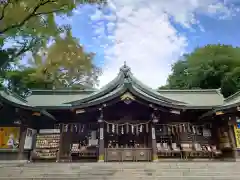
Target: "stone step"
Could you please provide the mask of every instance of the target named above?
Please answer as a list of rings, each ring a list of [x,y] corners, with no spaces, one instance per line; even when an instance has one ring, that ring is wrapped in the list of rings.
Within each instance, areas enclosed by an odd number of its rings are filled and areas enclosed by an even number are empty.
[[[187,163],[181,162],[180,163],[176,162],[169,163],[165,162],[164,163],[158,162],[160,163],[34,163],[26,164],[19,166],[17,163],[15,166],[11,165],[11,166],[0,164],[0,179],[11,179],[18,178],[25,179],[29,178],[56,179],[79,179],[83,180],[87,179],[104,180],[122,180],[126,179],[133,180],[149,180],[164,179],[168,180],[172,179],[193,180],[240,180],[240,162],[234,162],[228,163],[224,162],[218,163],[212,162],[214,163],[191,162]]]

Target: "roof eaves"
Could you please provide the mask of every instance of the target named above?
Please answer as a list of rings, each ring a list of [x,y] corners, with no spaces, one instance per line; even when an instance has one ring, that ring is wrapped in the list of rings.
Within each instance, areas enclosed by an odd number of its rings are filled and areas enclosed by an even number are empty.
[[[157,89],[157,92],[215,92],[219,93],[219,89]]]
[[[224,102],[228,102],[240,96],[240,91],[237,92],[230,96],[224,99]]]
[[[221,106],[213,107],[212,110],[209,111],[203,114],[200,118],[201,119],[205,117],[209,116],[216,113],[216,112],[221,111],[227,110],[235,107],[238,108],[236,107],[240,106],[240,102],[238,103],[232,104],[225,106]]]
[[[186,107],[186,106],[182,104],[171,103],[164,101],[163,101],[159,99],[153,98],[155,97],[149,96],[147,97],[145,93],[146,92],[144,92],[137,88],[133,86],[130,87],[132,93],[135,95],[140,97],[147,101],[149,101],[155,104],[156,104],[168,107],[181,109],[185,109]]]
[[[11,96],[20,101],[24,103],[27,103],[27,100],[23,97],[19,95],[18,94],[11,91],[5,88],[1,90],[3,91],[3,92]]]
[[[38,107],[32,106],[28,104],[27,105],[27,101],[24,101],[23,104],[22,104],[15,102],[14,102],[7,98],[2,96],[2,94],[0,94],[0,99],[5,102],[7,103],[11,103],[12,105],[16,107],[25,109],[33,111],[38,111],[47,116],[51,118],[51,119],[55,119],[52,115],[45,110],[39,109]],[[17,96],[15,95],[17,94],[14,94],[8,91],[5,91],[3,92],[7,94],[5,95],[13,96],[14,98],[19,97],[16,99],[20,100],[18,99],[21,97]],[[24,99],[19,99],[22,100],[23,101]]]
[[[148,94],[153,97],[162,101],[164,101],[170,103],[177,103],[186,104],[185,102],[179,101],[172,99],[166,97],[160,94],[156,91],[149,87],[148,87],[145,85],[131,74],[132,73],[128,73],[130,74],[130,79],[131,77],[132,82],[134,85],[135,86],[142,91],[147,94]]]
[[[11,93],[6,91],[2,91],[0,94],[0,99],[5,102],[8,103],[12,104],[16,106],[29,109],[33,108],[34,107],[28,104],[27,103],[27,102],[20,100],[19,99],[14,97]],[[15,101],[11,100],[9,97],[9,96],[18,100]],[[16,102],[18,101],[21,103]]]
[[[87,93],[92,93],[96,92],[97,89],[90,90],[92,89],[79,90],[63,89],[48,90],[44,90],[36,89],[35,90],[31,90],[31,92],[30,97],[31,95],[35,95],[50,94],[48,95],[57,94],[72,94]]]
[[[108,93],[112,91],[117,87],[118,87],[120,83],[123,84],[124,76],[122,72],[120,71],[117,77],[109,83],[102,88],[92,94],[91,94],[88,96],[76,101],[72,101],[64,103],[65,104],[69,104],[76,105],[84,103],[98,98],[103,96]]]
[[[73,106],[70,104],[63,104],[61,105],[55,105],[57,106],[53,105],[52,106],[50,105],[41,105],[35,106],[38,108],[45,109],[58,110],[58,109],[61,110],[68,110],[72,108]]]
[[[40,110],[40,112],[46,116],[47,116],[52,119],[55,120],[56,120],[56,118],[48,112],[45,110]]]
[[[118,88],[111,92],[111,94],[107,94],[107,95],[98,99],[95,99],[91,101],[86,102],[81,104],[76,104],[78,105],[73,106],[74,108],[78,107],[76,108],[83,108],[93,106],[100,104],[102,104],[109,101],[114,99],[120,96],[125,92],[127,91],[127,87],[124,85],[122,85],[122,86]]]
[[[224,106],[224,105],[217,108],[216,107],[216,111],[224,110],[236,107],[240,106],[240,102],[236,102],[238,103],[231,104]]]

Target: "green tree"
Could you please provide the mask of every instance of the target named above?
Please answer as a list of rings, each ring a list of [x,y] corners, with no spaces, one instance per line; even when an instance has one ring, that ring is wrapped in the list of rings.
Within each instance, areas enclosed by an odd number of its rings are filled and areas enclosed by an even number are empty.
[[[226,97],[231,95],[240,90],[240,67],[236,67],[232,72],[227,73],[223,80],[221,85],[221,89],[225,91],[223,91]]]
[[[83,48],[79,43],[78,39],[72,37],[71,32],[67,30],[65,37],[56,39],[54,43],[50,47],[46,48],[42,48],[40,53],[33,57],[29,58],[29,67],[20,66],[16,69],[6,69],[4,77],[8,80],[7,85],[9,89],[20,94],[24,95],[31,89],[60,89],[65,88],[78,89],[82,89],[86,87],[92,87],[98,83],[98,77],[101,72],[100,68],[96,67],[93,63],[94,54],[85,52]]]
[[[25,52],[30,51],[34,53],[38,52],[39,48],[46,45],[50,38],[58,37],[65,30],[64,26],[60,27],[56,24],[55,20],[55,16],[71,16],[74,9],[79,5],[85,3],[97,3],[102,4],[106,1],[102,0],[84,0],[86,1],[78,0],[7,0],[0,3],[0,44],[1,50],[6,42],[11,43],[11,49],[13,46],[15,50],[10,53],[12,59],[19,56],[24,55]],[[4,59],[1,59],[0,65],[5,65]]]
[[[64,38],[59,38],[55,40],[54,44],[46,49],[42,49],[42,53],[35,56],[29,63],[38,70],[34,73],[30,75],[37,79],[42,79],[44,82],[50,80],[55,88],[71,87],[79,84],[80,86],[85,85],[93,86],[97,84],[98,77],[101,72],[100,68],[96,67],[93,63],[94,54],[85,52],[83,47],[79,43],[78,39],[72,37],[71,31],[67,31]]]
[[[57,70],[53,68],[53,63],[43,64],[33,65],[29,68],[24,68],[12,69],[11,64],[16,62],[23,57],[26,53],[30,51],[35,61],[39,63],[42,58],[39,54],[39,50],[46,50],[49,40],[55,41],[54,49],[61,49],[62,46],[60,37],[62,33],[68,32],[68,40],[74,41],[77,47],[76,39],[71,36],[71,28],[67,25],[60,26],[56,24],[55,19],[56,16],[71,16],[73,11],[77,6],[85,3],[87,4],[91,3],[95,4],[104,5],[106,1],[104,0],[84,0],[86,1],[78,0],[8,0],[0,3],[0,52],[0,65],[1,81],[8,79],[8,87],[15,91],[21,92],[23,89],[36,87],[37,88],[53,88],[53,86],[59,87],[55,81],[59,76],[59,71],[54,81],[52,72],[50,79],[46,78],[46,73],[44,74],[39,73],[39,69],[45,69],[41,72],[49,72],[49,70]],[[80,88],[80,85],[76,87],[77,81],[80,82],[84,75],[86,80],[90,78],[93,85],[96,81],[99,69],[91,64],[93,56],[92,54],[87,54],[82,51],[82,59],[78,63],[82,63],[84,58],[89,57],[84,67],[78,69],[82,73],[81,77],[75,78],[76,80],[74,83],[70,83],[70,87]],[[67,62],[72,62],[76,63],[79,59],[75,60],[72,59]],[[3,46],[10,43],[10,48],[8,47],[3,48]],[[69,70],[68,75],[68,80],[71,79]],[[49,53],[48,57],[52,56],[53,53]],[[59,54],[55,50],[55,55]],[[79,51],[82,48],[78,47]],[[67,77],[66,72],[64,77]],[[64,67],[66,68],[66,63]]]
[[[172,69],[172,74],[168,78],[166,86],[160,87],[161,88],[186,89],[214,89],[221,88],[223,95],[226,97],[234,93],[239,90],[240,86],[239,82],[240,52],[240,48],[226,45],[207,45],[207,46],[200,48],[195,49],[192,53],[184,55],[182,59],[173,64]]]
[[[52,89],[52,83],[50,82],[45,82],[38,79],[34,79],[29,75],[33,73],[37,70],[35,69],[30,67],[28,68],[13,70],[9,70],[5,72],[5,77],[7,80],[7,88],[12,91],[18,93],[19,95],[26,96],[30,89]]]

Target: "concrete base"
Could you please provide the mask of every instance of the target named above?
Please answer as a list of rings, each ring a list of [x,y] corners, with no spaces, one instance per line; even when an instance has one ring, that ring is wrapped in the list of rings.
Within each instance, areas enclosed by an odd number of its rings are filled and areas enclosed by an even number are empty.
[[[22,165],[22,163],[26,163],[29,161],[27,160],[0,160],[0,164],[17,164],[21,163]]]
[[[159,159],[156,159],[151,162],[159,162]]]
[[[239,171],[240,163],[223,163],[219,162],[213,163],[199,163],[191,162],[193,163],[174,162],[152,163],[141,162],[135,163],[110,163],[89,163],[85,164],[73,163],[44,163],[28,164],[25,166],[8,166],[4,165],[1,169],[1,179],[8,179],[6,180],[15,179],[65,179],[104,180],[147,180],[154,180],[158,179],[163,180],[232,180],[240,180],[240,173]]]
[[[105,161],[103,160],[98,160],[98,163],[103,163]]]
[[[214,159],[201,158],[189,159],[181,159],[175,158],[177,159],[171,158],[161,158],[157,160],[159,161],[157,162],[161,162],[159,163],[164,162],[223,162],[221,161],[230,162],[236,162],[236,159],[230,158]]]

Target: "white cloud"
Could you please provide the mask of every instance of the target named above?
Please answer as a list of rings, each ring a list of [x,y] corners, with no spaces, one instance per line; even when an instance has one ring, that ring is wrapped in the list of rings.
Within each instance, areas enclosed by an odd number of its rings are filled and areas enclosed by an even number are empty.
[[[207,15],[214,15],[220,17],[228,17],[232,15],[232,9],[230,9],[224,4],[216,0],[164,0],[109,0],[109,6],[113,13],[110,15],[105,16],[98,11],[96,13],[92,18],[92,20],[99,20],[99,18],[105,18],[109,23],[107,26],[108,30],[114,30],[113,34],[108,37],[102,29],[97,32],[99,38],[108,39],[115,42],[110,46],[105,46],[105,58],[103,67],[104,73],[100,78],[100,87],[106,84],[116,76],[124,61],[130,66],[134,75],[144,83],[154,88],[159,86],[165,84],[167,77],[171,70],[171,64],[179,58],[186,50],[188,42],[184,35],[179,34],[171,23],[170,18],[172,19],[186,28],[191,28],[191,25],[197,24],[203,32],[204,28],[196,18],[196,13],[199,13]]]

